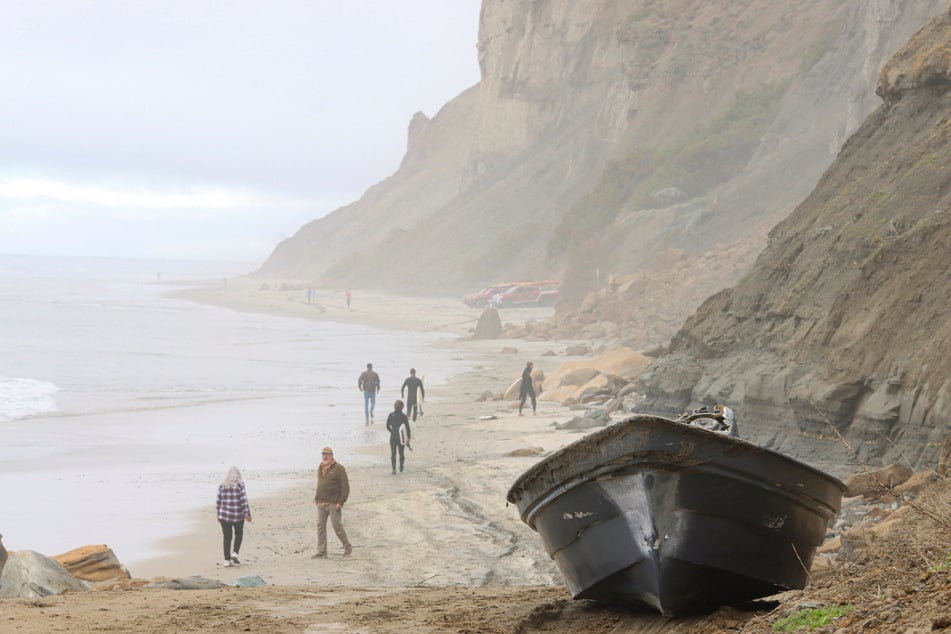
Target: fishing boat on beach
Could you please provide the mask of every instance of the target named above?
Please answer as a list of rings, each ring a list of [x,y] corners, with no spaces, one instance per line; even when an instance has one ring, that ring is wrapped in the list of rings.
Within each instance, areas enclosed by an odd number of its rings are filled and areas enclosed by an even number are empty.
[[[827,522],[837,514],[845,487],[839,480],[793,459],[735,437],[736,425],[728,407],[709,412],[704,409],[676,420],[649,415],[635,415],[574,442],[534,465],[516,480],[506,497],[518,508],[522,520],[539,534],[549,555],[556,562],[574,598],[640,603],[668,616],[705,611],[806,586],[814,553],[825,537]]]

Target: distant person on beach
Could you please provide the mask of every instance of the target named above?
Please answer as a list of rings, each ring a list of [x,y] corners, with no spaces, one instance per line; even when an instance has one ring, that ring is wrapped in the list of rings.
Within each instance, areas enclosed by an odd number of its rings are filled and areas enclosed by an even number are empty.
[[[351,291],[348,289],[345,294],[346,296],[346,305],[348,309],[350,308],[351,304]]]
[[[417,399],[417,391],[419,392],[422,401],[425,402],[425,392],[422,380],[416,377],[416,369],[410,369],[410,376],[404,382],[401,388],[401,398],[406,398],[406,414],[407,418],[411,415],[414,422],[417,420],[417,414],[422,415],[422,410]]]
[[[536,393],[534,387],[534,380],[532,376],[533,362],[529,361],[522,373],[520,388],[520,399],[518,415],[523,416],[522,410],[528,397],[530,396],[533,411],[533,415],[537,413]]]
[[[380,379],[378,374],[373,371],[372,363],[367,363],[366,369],[358,378],[358,388],[364,393],[365,417],[365,425],[372,425],[376,396],[380,389]]]
[[[322,451],[322,457],[317,476],[317,484],[314,500],[318,513],[318,551],[310,558],[322,558],[327,557],[327,536],[326,529],[328,516],[337,536],[344,548],[343,557],[351,556],[352,546],[342,525],[342,508],[349,495],[349,482],[345,468],[334,459],[333,452],[330,447],[324,447]]]
[[[399,456],[399,471],[403,473],[405,460],[404,445],[409,445],[411,438],[409,422],[407,417],[403,412],[404,403],[400,400],[396,400],[394,404],[394,411],[389,414],[386,423],[386,427],[390,434],[391,461],[392,469],[392,475],[396,475],[396,456],[398,450]],[[405,426],[405,431],[400,430]]]
[[[222,529],[223,539],[224,567],[240,564],[238,557],[243,538],[244,521],[251,522],[252,519],[245,487],[240,471],[237,467],[232,466],[219,486],[217,496],[217,517]],[[234,542],[232,547],[232,534]]]

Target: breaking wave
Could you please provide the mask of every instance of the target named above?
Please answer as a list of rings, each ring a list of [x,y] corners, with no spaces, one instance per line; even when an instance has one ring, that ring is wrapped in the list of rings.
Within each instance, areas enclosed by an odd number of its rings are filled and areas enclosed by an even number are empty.
[[[57,410],[54,396],[60,389],[54,384],[49,382],[23,378],[0,377],[0,423],[50,412]]]

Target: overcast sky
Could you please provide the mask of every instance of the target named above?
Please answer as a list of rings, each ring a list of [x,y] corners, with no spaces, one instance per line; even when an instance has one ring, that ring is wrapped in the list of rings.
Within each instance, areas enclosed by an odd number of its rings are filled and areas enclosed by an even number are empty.
[[[309,221],[358,198],[371,185],[395,172],[405,151],[408,122],[417,110],[433,116],[445,103],[479,80],[476,48],[480,0],[3,0],[0,32],[0,253],[263,261],[278,242]]]

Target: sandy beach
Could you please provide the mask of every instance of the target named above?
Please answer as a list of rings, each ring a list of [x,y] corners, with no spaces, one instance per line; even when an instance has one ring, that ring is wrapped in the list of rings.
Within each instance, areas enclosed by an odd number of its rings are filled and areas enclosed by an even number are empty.
[[[253,477],[247,481],[254,521],[246,526],[239,567],[221,566],[221,537],[214,510],[214,490],[209,491],[207,507],[192,514],[186,533],[168,536],[161,545],[168,555],[135,564],[129,572],[138,579],[202,577],[227,583],[255,574],[269,584],[265,587],[183,591],[163,589],[113,590],[3,601],[4,631],[31,633],[123,631],[186,632],[574,632],[718,632],[746,616],[732,607],[704,617],[669,620],[654,614],[572,601],[537,535],[524,524],[505,498],[512,481],[541,457],[580,437],[583,432],[555,429],[554,423],[565,422],[574,414],[555,402],[539,401],[538,415],[517,416],[517,402],[479,399],[484,393],[501,394],[518,378],[527,359],[548,374],[565,360],[566,342],[507,340],[475,341],[468,337],[480,314],[453,299],[409,298],[355,292],[350,311],[342,293],[318,292],[316,305],[299,289],[262,291],[255,283],[229,280],[228,284],[195,287],[178,294],[187,299],[233,309],[318,320],[345,320],[391,330],[395,338],[436,331],[453,335],[442,342],[467,370],[427,389],[423,416],[413,425],[413,451],[407,452],[405,472],[391,476],[385,418],[405,376],[385,377],[374,426],[349,420],[341,424],[359,425],[366,441],[352,453],[338,452],[335,458],[348,467],[352,493],[344,509],[344,524],[353,545],[353,557],[344,558],[339,542],[328,526],[329,558],[311,559],[316,549],[316,511],[312,503],[318,454],[313,457],[313,468],[282,474],[293,485],[270,495],[257,494]],[[516,322],[547,317],[550,309],[504,310],[503,321]],[[355,374],[353,398],[359,400]]]
[[[412,588],[514,586],[553,586],[553,596],[563,596],[558,574],[533,532],[521,522],[515,508],[508,506],[504,497],[512,481],[541,456],[577,438],[579,433],[554,430],[553,424],[570,418],[565,408],[540,400],[538,414],[519,417],[512,401],[477,400],[483,392],[501,393],[518,377],[527,359],[546,372],[565,360],[563,343],[495,340],[475,341],[467,338],[481,313],[451,299],[410,298],[355,292],[349,310],[342,293],[317,292],[312,304],[303,290],[261,290],[258,284],[229,279],[229,284],[198,286],[177,294],[182,298],[232,309],[317,320],[348,321],[393,331],[393,336],[412,337],[415,332],[451,332],[451,354],[465,360],[471,369],[427,390],[423,415],[413,425],[413,450],[406,452],[406,471],[391,476],[388,437],[384,422],[405,376],[386,378],[378,402],[375,424],[365,431],[368,442],[358,449],[360,456],[336,455],[338,462],[373,466],[350,466],[351,497],[344,509],[344,525],[354,546],[353,556],[344,560],[337,536],[329,534],[329,558],[321,560],[310,559],[316,548],[316,512],[312,502],[316,471],[309,470],[288,474],[294,487],[269,496],[255,495],[253,479],[248,482],[254,520],[246,526],[240,566],[225,569],[220,562],[221,535],[215,518],[212,490],[207,509],[193,514],[187,534],[169,536],[161,545],[169,555],[136,564],[129,572],[137,578],[200,576],[229,583],[242,576],[258,575],[271,585],[333,587],[338,598],[343,588]],[[503,313],[505,320],[521,321],[548,316],[550,309],[522,309]],[[353,400],[362,399],[355,385]],[[549,350],[560,356],[541,356]],[[34,631],[48,631],[46,623]]]
[[[538,414],[519,417],[512,401],[476,401],[483,392],[501,393],[518,377],[527,359],[548,372],[566,357],[542,357],[546,350],[564,353],[564,345],[540,342],[465,339],[480,313],[454,301],[357,294],[349,311],[344,304],[310,306],[300,291],[264,291],[232,281],[226,288],[197,288],[184,292],[183,297],[233,308],[316,319],[354,319],[368,325],[393,328],[395,336],[412,336],[413,331],[445,330],[459,336],[451,343],[453,354],[470,361],[473,369],[427,390],[423,414],[413,425],[413,451],[406,450],[406,471],[394,477],[391,473],[386,417],[405,377],[387,377],[378,399],[375,423],[366,430],[368,443],[359,449],[361,456],[335,455],[340,464],[373,465],[348,467],[352,493],[344,511],[344,525],[354,546],[353,558],[345,559],[334,534],[329,537],[330,557],[325,560],[310,560],[316,549],[315,509],[312,503],[316,470],[294,473],[295,487],[269,497],[255,496],[252,481],[249,485],[254,521],[246,527],[241,567],[223,568],[219,561],[220,537],[212,506],[194,517],[190,534],[171,537],[163,546],[174,554],[137,565],[132,574],[137,577],[198,575],[229,582],[242,575],[255,574],[275,585],[318,584],[384,587],[514,585],[556,584],[559,576],[531,530],[521,522],[514,507],[507,506],[505,496],[512,481],[540,457],[578,437],[577,432],[555,430],[552,424],[570,419],[567,409],[540,400]],[[361,401],[354,376],[353,398]],[[517,347],[518,353],[502,352],[503,347]],[[524,308],[518,318],[537,313]]]

